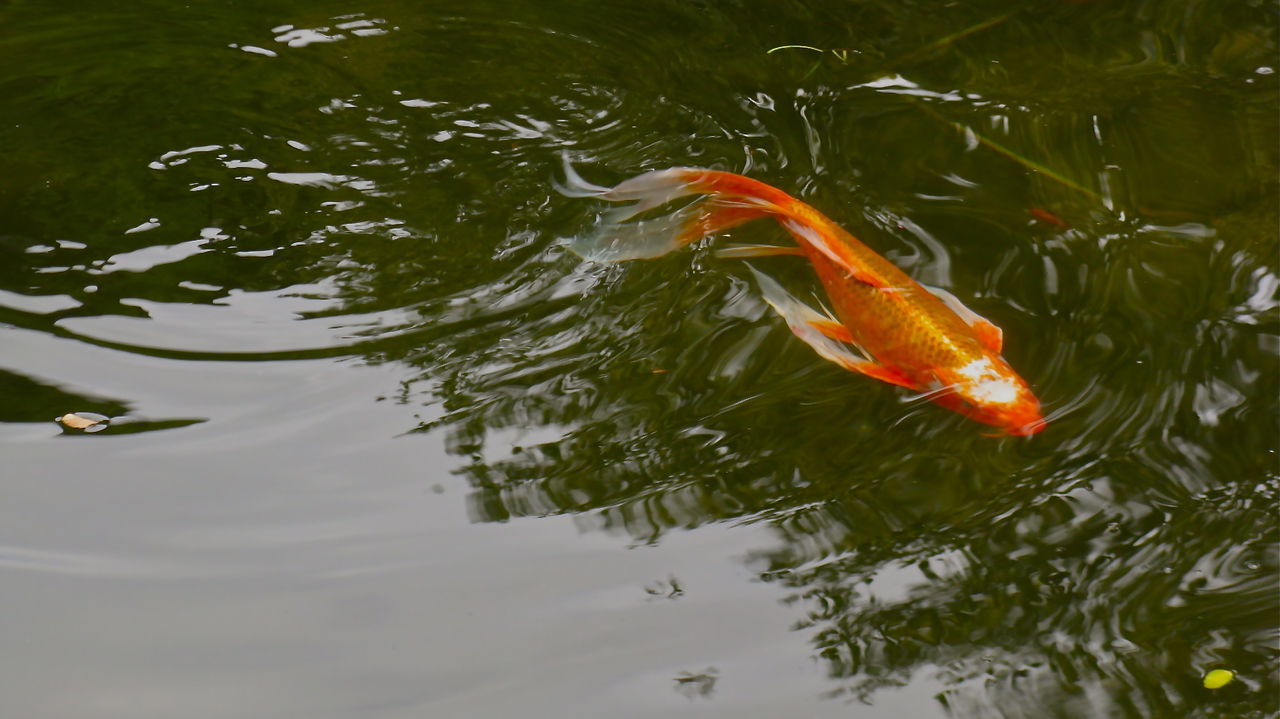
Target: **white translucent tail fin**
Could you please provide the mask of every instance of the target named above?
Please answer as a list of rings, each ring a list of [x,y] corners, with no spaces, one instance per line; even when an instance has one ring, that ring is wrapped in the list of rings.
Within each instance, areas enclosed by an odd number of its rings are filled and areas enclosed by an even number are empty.
[[[592,233],[569,240],[566,245],[584,259],[609,262],[659,257],[701,238],[768,214],[761,204],[748,197],[723,197],[702,186],[699,181],[712,171],[691,168],[673,168],[648,172],[626,180],[611,188],[592,184],[582,178],[565,158],[565,182],[555,184],[558,191],[569,197],[593,197],[612,202],[632,203],[605,213]],[[667,213],[637,220],[632,218],[680,198],[704,193],[710,196]]]

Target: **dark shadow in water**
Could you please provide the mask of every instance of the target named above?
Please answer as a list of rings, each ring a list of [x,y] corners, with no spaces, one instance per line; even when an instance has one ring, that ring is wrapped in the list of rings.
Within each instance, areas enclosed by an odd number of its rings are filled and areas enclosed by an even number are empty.
[[[845,374],[818,361],[770,317],[737,267],[699,250],[625,267],[584,266],[556,247],[520,244],[518,264],[437,309],[429,341],[382,355],[423,367],[422,383],[405,385],[406,402],[429,392],[435,413],[418,431],[443,431],[472,491],[469,507],[476,522],[570,514],[582,525],[645,543],[711,522],[766,522],[778,532],[778,546],[756,552],[750,562],[763,580],[784,587],[841,697],[861,700],[929,671],[949,686],[940,699],[955,715],[1064,716],[1260,715],[1275,704],[1276,535],[1273,512],[1280,487],[1275,469],[1276,397],[1273,245],[1257,239],[1274,231],[1273,201],[1237,177],[1185,203],[1134,181],[1111,196],[1125,207],[1108,214],[1047,181],[1026,196],[1057,195],[1083,229],[1043,233],[1026,242],[1025,206],[1002,217],[959,206],[900,214],[888,206],[839,217],[920,275],[943,275],[987,298],[1008,332],[1011,357],[1062,416],[1033,440],[985,439],[979,427],[927,404],[904,404],[899,391]],[[1204,98],[1202,89],[1148,88],[1145,94],[1093,98],[1124,133]],[[574,228],[571,202],[541,196],[532,216],[518,211],[507,241],[522,237],[520,225]],[[889,106],[884,136],[925,134],[936,119]],[[1157,141],[1187,147],[1201,131],[1197,120],[1156,127]],[[1215,695],[1200,685],[1202,672],[1216,666],[1241,671],[1241,682]],[[1132,173],[1146,162],[1135,137],[1108,144]],[[807,281],[804,266],[780,260],[762,264],[795,286]],[[1176,173],[1177,159],[1163,154],[1154,174]],[[954,244],[939,257],[929,242],[939,234]],[[773,229],[749,228],[743,237],[766,240]],[[1076,137],[1089,129],[1069,123],[1055,130]],[[1080,161],[1066,150],[1055,164],[1069,168]]]
[[[86,411],[109,416],[121,415],[127,413],[128,405],[118,400],[74,394],[65,390],[16,373],[0,369],[0,397],[4,398],[0,406],[0,422],[51,422],[55,418],[72,411]]]
[[[563,258],[536,320],[517,313],[402,358],[424,366],[439,415],[419,429],[443,432],[472,491],[469,504],[477,522],[571,513],[582,526],[654,543],[666,532],[717,522],[764,522],[778,530],[779,546],[755,552],[750,564],[763,580],[785,587],[832,678],[842,680],[834,695],[861,699],[929,670],[951,687],[944,699],[959,717],[994,702],[1006,716],[1155,716],[1200,711],[1261,712],[1275,699],[1276,536],[1273,512],[1280,490],[1270,446],[1278,385],[1262,327],[1223,320],[1182,328],[1147,326],[1139,336],[1122,316],[1055,325],[1059,342],[1086,346],[1097,335],[1116,337],[1103,377],[1074,377],[1064,368],[1038,379],[1047,386],[1075,384],[1084,394],[1077,409],[1031,440],[985,438],[979,427],[928,404],[903,405],[896,390],[828,368],[788,335],[727,267],[717,266],[651,290],[664,272],[685,273],[694,254],[625,269],[577,267]],[[1199,687],[1202,670],[1232,667],[1249,681],[1217,695]],[[588,288],[569,303],[551,297],[564,282]],[[1184,355],[1187,345],[1200,350],[1171,366],[1157,358]]]
[[[84,436],[88,434],[103,436],[136,433],[183,427],[204,422],[206,419],[154,419],[130,414],[130,405],[122,401],[73,393],[61,388],[0,368],[0,423],[52,423],[68,414],[81,414],[95,424],[83,431],[65,422],[60,423],[67,436]]]
[[[1037,107],[1057,120],[1031,123],[1024,145],[1054,149],[1053,133],[1074,138],[1049,159],[1059,169],[1094,165],[1109,150],[1129,172],[1153,177],[1110,189],[1111,212],[1044,178],[1030,177],[1014,208],[971,202],[900,212],[885,204],[838,218],[921,277],[944,277],[974,297],[1000,298],[987,306],[1006,328],[1010,356],[1060,415],[1043,435],[1027,440],[985,438],[980,427],[928,404],[904,404],[900,391],[828,367],[795,341],[757,299],[740,268],[701,249],[623,267],[586,266],[539,236],[540,226],[581,232],[582,204],[497,186],[495,202],[514,208],[494,260],[476,257],[474,290],[422,309],[428,320],[413,341],[377,355],[422,367],[421,381],[405,385],[401,399],[432,407],[419,431],[443,431],[469,486],[472,518],[486,522],[569,514],[582,525],[644,543],[712,522],[765,523],[777,530],[778,546],[757,551],[750,562],[762,580],[782,586],[837,687],[831,695],[861,701],[927,671],[949,686],[940,699],[957,717],[995,712],[1006,717],[1262,715],[1277,702],[1275,504],[1280,493],[1275,457],[1277,383],[1274,248],[1273,179],[1254,184],[1237,176],[1180,200],[1158,178],[1180,172],[1177,153],[1146,154],[1138,129],[1205,101],[1217,91],[1162,83],[1124,91],[1142,73],[1119,70],[1087,114]],[[890,100],[861,118],[862,130],[894,145],[937,129],[937,119]],[[807,113],[859,91],[818,88],[792,108],[801,118],[834,134],[840,112],[815,120]],[[1153,142],[1195,148],[1207,117],[1158,123]],[[1081,229],[1029,230],[1025,211],[1046,196]],[[814,187],[808,199],[831,209],[842,184],[819,188],[772,165],[764,177],[790,188]],[[954,155],[940,163],[970,177],[1009,158]],[[1202,672],[1216,666],[1240,671],[1241,682],[1215,694],[1200,686]],[[760,264],[795,287],[808,281],[804,265],[780,259]],[[1088,147],[1088,116],[1106,116],[1117,136]],[[1238,147],[1263,130],[1238,129],[1225,143]],[[747,240],[776,239],[776,229],[743,228]],[[1005,87],[1006,97],[1030,97],[1046,88]],[[518,186],[539,174],[514,169]],[[555,153],[536,158],[549,175]],[[1063,106],[1081,101],[1056,88]],[[595,178],[618,168],[590,166]],[[949,239],[940,255],[931,241]]]
[[[736,263],[712,259],[705,248],[626,267],[583,264],[556,246],[523,251],[515,267],[432,309],[438,321],[377,358],[419,365],[422,379],[404,386],[401,400],[426,403],[431,414],[417,431],[442,431],[472,491],[469,504],[476,522],[570,514],[582,525],[644,543],[709,523],[767,523],[778,532],[778,546],[756,552],[750,563],[763,580],[783,586],[837,687],[831,695],[862,700],[924,672],[936,673],[950,688],[941,698],[957,716],[971,716],[994,704],[1004,716],[1141,716],[1261,712],[1275,700],[1276,537],[1273,510],[1280,491],[1271,444],[1275,434],[1274,320],[1266,307],[1267,270],[1258,263],[1252,238],[1272,221],[1233,215],[1217,225],[1226,251],[1122,228],[1044,253],[1056,266],[1080,268],[1058,276],[1057,297],[1036,296],[1014,273],[987,275],[993,295],[1023,295],[1045,315],[1009,334],[1011,352],[1053,407],[1071,410],[1031,440],[983,438],[983,428],[926,403],[904,403],[902,392],[831,368],[794,340],[758,300]],[[1246,679],[1216,695],[1199,686],[1204,669],[1229,666]],[[783,258],[760,265],[796,287],[809,280],[804,263]],[[1020,247],[995,263],[1007,267],[1039,266],[1035,253]],[[861,229],[883,243],[894,224],[883,210]],[[572,202],[551,198],[540,220],[556,227]],[[743,230],[747,239],[768,239],[776,229]]]

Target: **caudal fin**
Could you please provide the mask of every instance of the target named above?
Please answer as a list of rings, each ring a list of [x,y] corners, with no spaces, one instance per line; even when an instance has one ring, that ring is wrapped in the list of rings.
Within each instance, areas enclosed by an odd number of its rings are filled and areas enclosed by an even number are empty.
[[[629,179],[611,188],[586,182],[565,158],[565,183],[555,185],[562,194],[572,197],[595,197],[606,201],[632,203],[604,213],[593,233],[568,240],[567,246],[584,259],[608,262],[658,257],[689,243],[771,213],[772,205],[760,199],[742,195],[729,195],[718,190],[707,180],[727,173],[691,168],[675,168],[648,172]],[[693,203],[656,216],[634,219],[639,215],[667,204],[679,198],[699,194],[708,195]]]

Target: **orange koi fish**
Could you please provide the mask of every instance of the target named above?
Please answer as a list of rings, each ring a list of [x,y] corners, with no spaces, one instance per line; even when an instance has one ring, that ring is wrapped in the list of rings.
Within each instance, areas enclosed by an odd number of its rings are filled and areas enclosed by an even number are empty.
[[[587,260],[614,261],[657,257],[694,241],[762,217],[772,217],[796,239],[798,247],[746,246],[720,251],[721,256],[744,258],[784,254],[803,255],[813,264],[834,309],[834,317],[802,303],[769,278],[753,270],[766,302],[785,319],[792,332],[826,359],[846,369],[922,393],[937,404],[1012,435],[1029,436],[1045,428],[1038,401],[1026,383],[1001,356],[1002,331],[943,290],[929,290],[812,207],[767,184],[734,173],[694,168],[675,168],[644,173],[608,189],[585,181],[566,163],[566,184],[558,189],[565,195],[634,203],[605,214],[597,233],[570,242],[570,247]],[[704,196],[693,203],[657,217],[626,222],[638,215],[690,194]]]

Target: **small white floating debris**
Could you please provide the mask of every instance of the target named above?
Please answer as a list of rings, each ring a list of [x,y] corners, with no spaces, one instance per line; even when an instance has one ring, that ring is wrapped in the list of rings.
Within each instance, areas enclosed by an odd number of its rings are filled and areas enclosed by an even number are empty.
[[[67,413],[55,420],[65,428],[92,433],[103,430],[108,426],[109,418],[104,415],[90,412]]]

